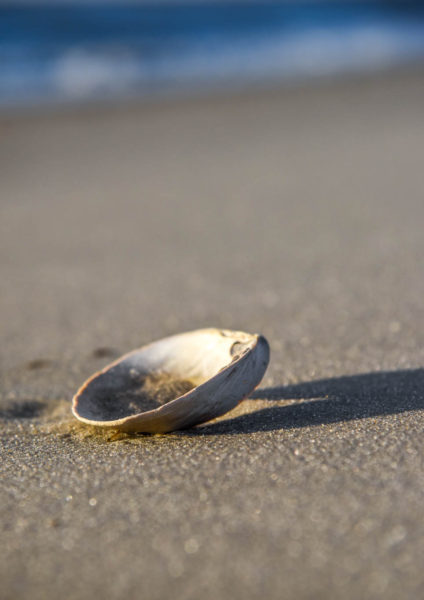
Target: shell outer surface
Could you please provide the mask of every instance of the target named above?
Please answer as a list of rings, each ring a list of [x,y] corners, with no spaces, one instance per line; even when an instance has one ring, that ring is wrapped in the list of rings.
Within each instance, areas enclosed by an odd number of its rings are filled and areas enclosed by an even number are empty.
[[[126,354],[92,376],[82,385],[73,398],[72,411],[75,417],[86,424],[132,433],[163,433],[195,426],[226,413],[251,393],[260,382],[269,363],[269,344],[263,336],[241,332],[210,328],[193,331],[164,338]]]

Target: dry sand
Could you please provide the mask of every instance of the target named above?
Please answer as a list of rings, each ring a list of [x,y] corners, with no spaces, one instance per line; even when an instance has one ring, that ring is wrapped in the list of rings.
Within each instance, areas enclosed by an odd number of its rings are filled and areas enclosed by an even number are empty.
[[[261,94],[117,108],[0,117],[1,385],[0,598],[15,600],[108,598],[191,599],[317,599],[418,598],[424,595],[424,369],[424,77],[418,72]],[[121,353],[165,335],[208,325],[261,332],[268,337],[272,352],[270,370],[253,398],[216,423],[200,429],[163,436],[124,437],[112,440],[73,422],[69,410],[71,395],[86,377]]]

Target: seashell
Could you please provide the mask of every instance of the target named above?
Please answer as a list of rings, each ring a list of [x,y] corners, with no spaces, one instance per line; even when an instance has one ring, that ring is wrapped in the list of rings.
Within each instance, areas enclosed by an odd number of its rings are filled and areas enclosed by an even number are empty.
[[[128,432],[162,433],[194,426],[219,416],[232,409],[258,385],[264,374],[269,361],[269,344],[263,336],[234,331],[209,328],[167,337],[142,347],[123,356],[89,378],[78,391],[73,399],[72,411],[75,417],[87,424]]]

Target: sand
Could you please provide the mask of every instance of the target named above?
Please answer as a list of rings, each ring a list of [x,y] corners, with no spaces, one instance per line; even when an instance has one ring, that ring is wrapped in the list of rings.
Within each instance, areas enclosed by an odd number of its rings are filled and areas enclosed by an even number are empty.
[[[46,600],[59,598],[240,599],[420,598],[424,593],[424,463],[424,327],[423,227],[424,79],[421,72],[410,72],[268,92],[138,105],[0,116],[1,387],[0,598]],[[124,352],[166,335],[209,325],[263,333],[271,343],[271,365],[258,391],[230,414],[202,428],[162,436],[112,437],[78,425],[70,413],[70,398],[85,378]]]

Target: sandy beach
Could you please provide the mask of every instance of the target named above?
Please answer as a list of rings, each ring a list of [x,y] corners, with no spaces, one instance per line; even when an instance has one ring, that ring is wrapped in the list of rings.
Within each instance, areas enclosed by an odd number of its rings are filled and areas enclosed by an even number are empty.
[[[418,71],[330,82],[283,90],[136,105],[0,115],[1,396],[0,599],[37,600],[103,598],[196,599],[418,599],[424,594],[423,554],[424,442],[424,235],[424,76]],[[271,362],[265,378],[251,398],[220,419],[201,428],[160,436],[123,437],[115,440],[76,423],[69,410],[72,396],[85,379],[121,354],[165,335],[210,326],[264,333],[271,346]]]

